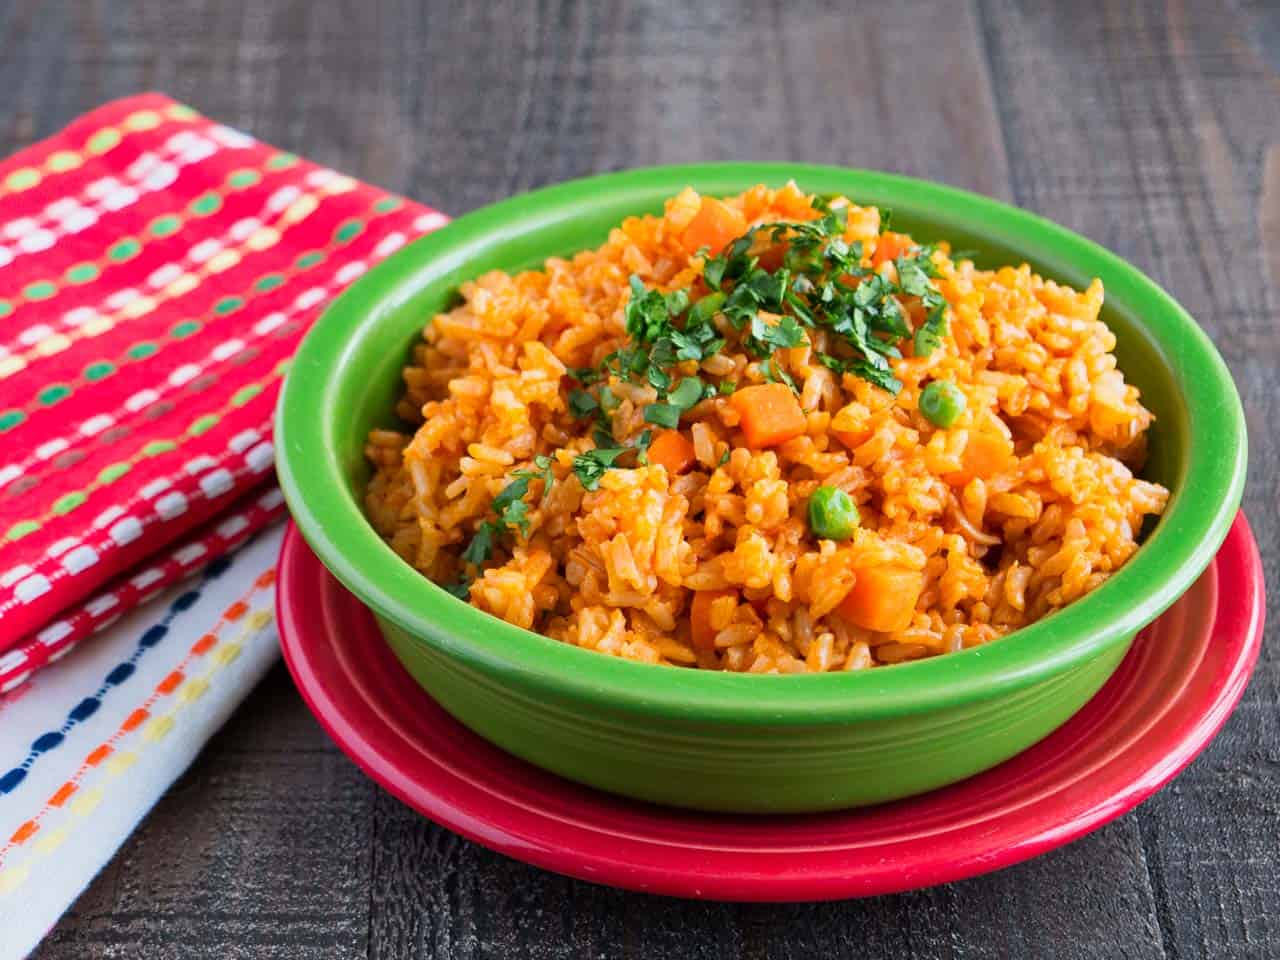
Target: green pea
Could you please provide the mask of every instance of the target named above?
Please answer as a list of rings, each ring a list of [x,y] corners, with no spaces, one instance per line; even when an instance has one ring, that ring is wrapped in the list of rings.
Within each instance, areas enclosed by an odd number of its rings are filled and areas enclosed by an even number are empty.
[[[814,491],[809,501],[809,524],[815,535],[822,539],[845,540],[852,536],[860,521],[856,506],[846,491],[830,486],[821,486]]]
[[[919,410],[932,424],[945,429],[953,425],[966,408],[966,398],[961,390],[948,380],[936,380],[926,385],[919,398]]]

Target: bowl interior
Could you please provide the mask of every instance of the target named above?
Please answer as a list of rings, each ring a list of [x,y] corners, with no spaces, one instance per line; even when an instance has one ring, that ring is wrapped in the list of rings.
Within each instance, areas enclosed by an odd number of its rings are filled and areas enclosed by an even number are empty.
[[[358,596],[383,616],[474,664],[553,692],[569,686],[606,704],[629,701],[645,708],[743,718],[764,711],[811,721],[821,703],[847,717],[894,715],[919,709],[928,701],[954,703],[1011,689],[1101,654],[1160,614],[1202,571],[1220,544],[1240,501],[1246,441],[1238,396],[1215,349],[1184,310],[1140,272],[1084,238],[1025,212],[963,191],[887,174],[800,165],[730,164],[650,169],[583,180],[526,194],[478,211],[405,248],[359,281],[332,306],[304,341],[286,383],[277,424],[281,482],[301,530],[326,565]],[[778,186],[792,178],[806,191],[846,194],[856,202],[890,208],[896,227],[922,240],[950,240],[954,249],[973,250],[979,266],[1027,263],[1046,276],[1081,288],[1100,276],[1108,293],[1103,317],[1116,334],[1119,366],[1156,414],[1145,475],[1174,490],[1170,505],[1133,561],[1092,595],[1039,623],[986,647],[862,674],[767,678],[657,668],[620,661],[542,638],[483,615],[426,582],[386,546],[363,518],[361,503],[369,469],[363,455],[364,438],[372,426],[397,426],[392,410],[402,389],[400,371],[424,323],[456,301],[458,284],[493,269],[512,271],[540,266],[546,258],[596,246],[625,215],[661,211],[663,200],[689,184],[705,193],[730,194],[762,181]]]

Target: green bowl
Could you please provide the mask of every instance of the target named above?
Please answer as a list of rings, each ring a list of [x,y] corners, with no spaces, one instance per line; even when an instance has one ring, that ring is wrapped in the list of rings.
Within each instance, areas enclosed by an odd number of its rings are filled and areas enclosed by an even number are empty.
[[[318,557],[378,618],[389,645],[421,685],[465,725],[521,758],[576,781],[653,802],[719,811],[766,812],[816,811],[875,803],[926,791],[994,766],[1047,735],[1079,709],[1116,669],[1136,632],[1164,611],[1204,570],[1225,537],[1241,498],[1246,458],[1245,419],[1230,375],[1208,338],[1176,302],[1139,271],[1087,239],[1024,211],[960,190],[890,174],[794,164],[719,164],[645,169],[580,180],[525,194],[469,214],[398,252],[339,297],[303,341],[283,390],[276,427],[280,479],[295,520]],[[986,646],[926,660],[850,674],[756,676],[641,665],[565,645],[491,618],[427,581],[386,546],[362,514],[362,493],[369,471],[361,451],[369,428],[392,425],[402,366],[425,321],[454,300],[459,283],[495,268],[513,272],[599,244],[625,215],[661,211],[663,200],[688,185],[709,194],[732,194],[760,181],[778,186],[791,178],[809,192],[836,193],[893,210],[895,224],[921,239],[946,239],[977,252],[979,265],[1028,262],[1046,276],[1080,287],[1101,276],[1108,296],[1103,315],[1117,336],[1120,366],[1156,414],[1147,475],[1174,491],[1168,508],[1133,559],[1094,593],[1053,616]]]

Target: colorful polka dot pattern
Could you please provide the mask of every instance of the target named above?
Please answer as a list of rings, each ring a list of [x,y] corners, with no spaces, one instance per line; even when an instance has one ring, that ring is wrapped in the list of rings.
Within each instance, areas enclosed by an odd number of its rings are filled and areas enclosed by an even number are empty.
[[[21,650],[73,605],[90,602],[103,585],[224,509],[239,496],[268,477],[272,468],[271,419],[281,378],[299,339],[328,301],[371,266],[406,242],[447,222],[442,215],[265,145],[160,96],[148,95],[106,106],[72,124],[65,132],[0,164],[0,492],[0,659],[13,641],[27,636]]]

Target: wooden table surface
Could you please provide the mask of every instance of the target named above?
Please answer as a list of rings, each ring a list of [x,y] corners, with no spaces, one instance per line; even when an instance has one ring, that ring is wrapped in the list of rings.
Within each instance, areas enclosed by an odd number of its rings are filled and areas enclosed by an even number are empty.
[[[1136,264],[1172,292],[1210,331],[1240,384],[1253,438],[1247,506],[1274,584],[1277,558],[1276,370],[1280,343],[1280,9],[1269,3],[1014,3],[1001,0],[820,5],[801,0],[669,2],[343,2],[30,0],[0,3],[0,149],[7,153],[110,97],[157,88],[263,138],[455,214],[542,184],[599,171],[666,162],[739,159],[805,160],[899,171],[966,187],[1025,206],[1090,236]],[[144,822],[37,954],[52,958],[415,957],[450,958],[708,957],[1211,958],[1279,956],[1280,659],[1270,643],[1242,705],[1213,745],[1173,784],[1138,810],[1068,848],[991,876],[905,895],[821,905],[753,906],[685,902],[613,891],[524,867],[433,826],[375,787],[325,736],[277,667]]]

